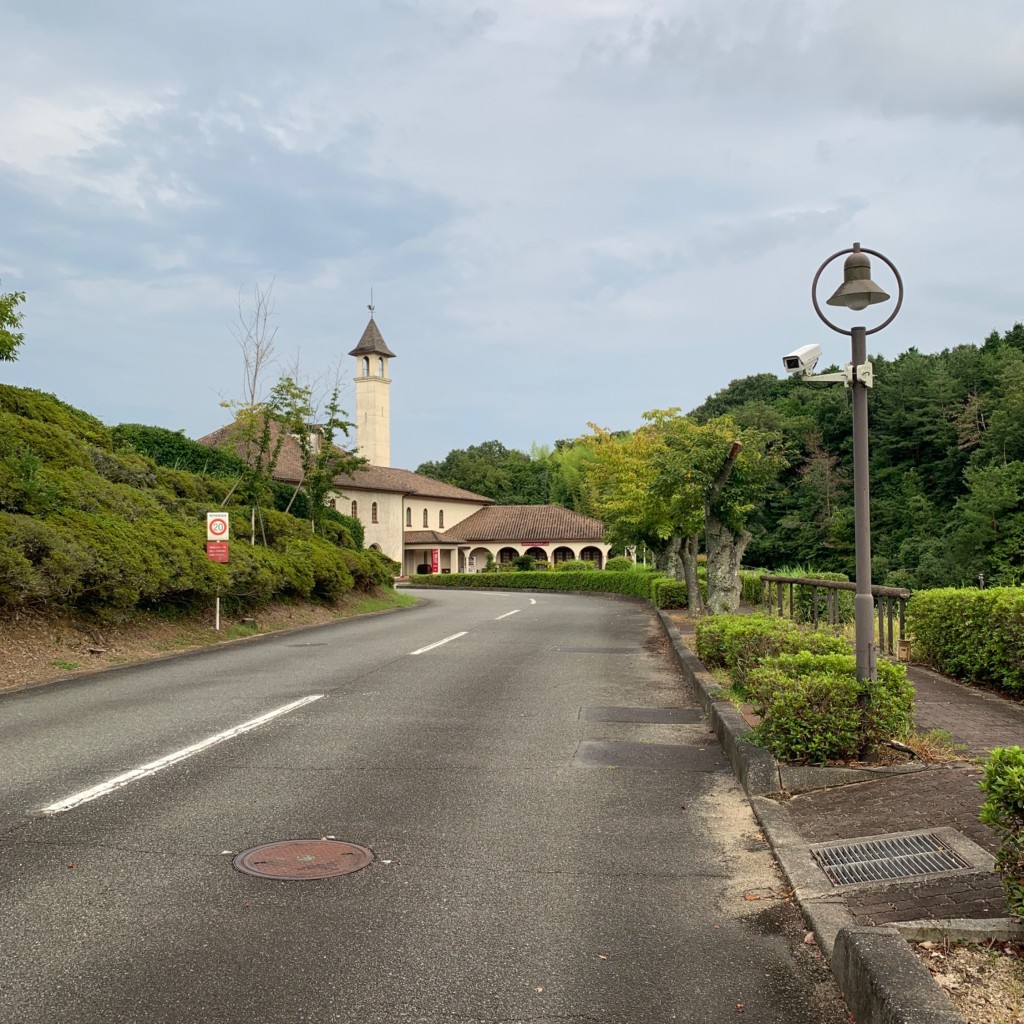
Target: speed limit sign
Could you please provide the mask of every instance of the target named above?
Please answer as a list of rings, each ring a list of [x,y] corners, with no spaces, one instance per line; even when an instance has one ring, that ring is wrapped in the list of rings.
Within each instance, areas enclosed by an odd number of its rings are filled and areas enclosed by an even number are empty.
[[[207,512],[207,541],[222,540],[227,540],[229,531],[229,515],[225,512]]]

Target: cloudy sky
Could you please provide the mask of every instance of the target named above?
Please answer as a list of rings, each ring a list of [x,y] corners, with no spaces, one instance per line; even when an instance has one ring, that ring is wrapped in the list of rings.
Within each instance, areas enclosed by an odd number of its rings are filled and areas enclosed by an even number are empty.
[[[393,352],[392,464],[407,467],[492,438],[521,449],[585,432],[589,419],[616,429],[637,426],[643,410],[676,406],[688,410],[736,377],[779,370],[786,350],[817,341],[837,363],[848,359],[848,342],[818,324],[809,300],[810,280],[822,259],[857,240],[896,262],[907,286],[904,310],[868,347],[888,355],[977,341],[1024,318],[1021,248],[1024,193],[1024,7],[1019,0],[357,0],[176,0],[5,0],[0,88],[0,290],[28,292],[22,357],[0,367],[0,379],[49,391],[111,423],[145,422],[201,435],[224,421],[219,401],[242,396],[241,358],[231,329],[255,288],[273,284],[278,356],[313,377],[341,359],[347,375],[346,407],[353,411],[351,350],[365,326],[371,286],[378,325]],[[892,279],[876,261],[875,279],[885,287]]]

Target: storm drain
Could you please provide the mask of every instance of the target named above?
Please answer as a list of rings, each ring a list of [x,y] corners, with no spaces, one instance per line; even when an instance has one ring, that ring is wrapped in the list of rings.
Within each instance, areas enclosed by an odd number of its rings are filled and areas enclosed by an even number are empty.
[[[934,833],[923,833],[811,848],[811,854],[834,885],[848,885],[867,882],[897,880],[947,872],[973,869],[972,865],[957,854]]]
[[[288,880],[326,878],[358,871],[372,862],[374,853],[367,848],[336,839],[282,841],[263,845],[241,852],[233,860],[233,866],[242,872],[264,878]]]

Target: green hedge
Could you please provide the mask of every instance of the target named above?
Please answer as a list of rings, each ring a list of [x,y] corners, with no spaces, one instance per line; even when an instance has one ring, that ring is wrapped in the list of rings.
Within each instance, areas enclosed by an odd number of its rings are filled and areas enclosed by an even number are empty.
[[[914,691],[903,666],[880,660],[875,684],[865,684],[869,698],[863,711],[859,701],[866,688],[856,678],[856,657],[851,654],[815,654],[805,651],[763,659],[748,672],[747,696],[762,720],[753,733],[754,741],[768,748],[781,760],[820,762],[853,758],[891,738],[905,735],[911,727]]]
[[[811,632],[787,619],[758,614],[745,615],[714,615],[697,621],[695,629],[695,646],[697,655],[706,665],[725,667],[730,673],[734,685],[741,689],[745,686],[749,673],[762,659],[807,651],[818,655],[849,654],[850,644],[842,637],[823,631]]]
[[[532,571],[528,572],[412,575],[408,581],[415,586],[493,589],[528,589],[562,591],[617,593],[650,599],[653,582],[662,578],[649,573],[582,570],[575,572]]]
[[[988,683],[1012,692],[1024,691],[1024,587],[977,590],[953,588],[914,592],[908,604],[908,625],[914,657],[944,673],[961,679]]]
[[[994,749],[985,766],[984,774],[980,786],[986,797],[980,811],[980,820],[994,829],[1000,840],[1000,847],[996,857],[996,869],[1001,875],[1011,913],[1024,920],[1024,750],[1019,746]]]

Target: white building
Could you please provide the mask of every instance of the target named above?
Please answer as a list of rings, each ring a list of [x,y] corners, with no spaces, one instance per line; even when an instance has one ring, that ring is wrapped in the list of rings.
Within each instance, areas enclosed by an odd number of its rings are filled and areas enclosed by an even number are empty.
[[[350,475],[336,477],[337,489],[329,499],[339,512],[358,518],[364,528],[365,546],[379,550],[401,564],[403,576],[421,571],[444,572],[480,571],[490,557],[499,562],[510,562],[523,553],[551,563],[580,558],[604,566],[608,553],[602,521],[554,505],[497,506],[491,499],[410,471],[390,466],[390,390],[389,361],[396,357],[385,342],[371,313],[371,317],[357,345],[349,354],[356,359],[355,415],[357,451],[371,463]],[[282,481],[298,484],[302,477],[298,445],[292,438],[285,438],[274,475]],[[230,438],[228,427],[200,439],[201,443],[220,446]]]

